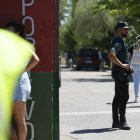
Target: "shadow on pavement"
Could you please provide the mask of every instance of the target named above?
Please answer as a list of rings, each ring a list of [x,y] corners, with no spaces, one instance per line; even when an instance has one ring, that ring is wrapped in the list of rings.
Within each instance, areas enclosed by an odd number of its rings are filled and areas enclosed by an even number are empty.
[[[88,79],[90,78],[86,79],[88,78],[81,78],[79,79],[63,79],[63,81],[68,82],[76,81],[77,82],[112,82],[114,80],[110,79],[102,79],[96,78],[98,79],[92,78]]]
[[[129,102],[126,104],[134,104],[134,102]]]
[[[70,71],[83,72],[87,71],[88,72],[103,72],[110,71],[110,69],[107,69],[97,70],[90,68],[85,69],[77,70],[74,68],[70,67],[70,68],[63,66],[64,67],[60,67],[61,71]]]
[[[108,78],[102,79],[94,79],[96,78],[92,79],[81,78],[79,79],[74,79],[75,81],[80,82],[112,82],[114,80],[112,79],[106,79]]]
[[[111,102],[109,102],[105,104],[109,105],[113,105],[112,104]]]
[[[140,106],[130,106],[132,107],[128,107],[126,108],[131,108],[140,107]],[[129,102],[126,104],[137,104],[134,102]],[[111,102],[109,102],[105,104],[109,105],[113,105],[112,104]]]
[[[129,108],[140,108],[140,106],[128,106],[130,107],[126,107]]]
[[[118,128],[114,129],[115,128],[111,129],[113,128],[102,128],[100,129],[89,129],[77,130],[70,133],[75,134],[81,134],[94,133],[99,133],[110,132],[118,130]]]

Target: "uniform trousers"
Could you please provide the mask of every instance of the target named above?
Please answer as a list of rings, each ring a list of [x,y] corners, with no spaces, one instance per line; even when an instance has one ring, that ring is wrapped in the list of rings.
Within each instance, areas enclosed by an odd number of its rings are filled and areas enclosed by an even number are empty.
[[[129,81],[127,80],[125,81],[115,81],[115,95],[113,99],[112,108],[113,122],[118,122],[122,123],[126,122],[125,113],[126,115],[126,107],[129,97]]]

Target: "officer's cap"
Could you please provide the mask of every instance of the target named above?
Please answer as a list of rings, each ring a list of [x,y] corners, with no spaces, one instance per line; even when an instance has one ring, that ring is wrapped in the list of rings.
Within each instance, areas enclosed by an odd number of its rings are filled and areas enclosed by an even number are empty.
[[[118,21],[115,27],[115,30],[119,28],[123,28],[130,29],[130,27],[129,27],[127,22],[119,21]]]

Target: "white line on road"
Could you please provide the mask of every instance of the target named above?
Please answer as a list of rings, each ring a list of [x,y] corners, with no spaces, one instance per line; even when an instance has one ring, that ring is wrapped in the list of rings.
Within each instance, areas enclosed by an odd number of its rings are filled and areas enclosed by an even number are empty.
[[[78,116],[81,115],[79,116],[86,115],[95,115],[106,114],[110,114],[113,112],[109,111],[98,111],[96,112],[68,112],[60,113],[60,116]],[[131,110],[127,110],[127,113],[137,113],[135,112],[140,113],[140,109],[135,109]]]

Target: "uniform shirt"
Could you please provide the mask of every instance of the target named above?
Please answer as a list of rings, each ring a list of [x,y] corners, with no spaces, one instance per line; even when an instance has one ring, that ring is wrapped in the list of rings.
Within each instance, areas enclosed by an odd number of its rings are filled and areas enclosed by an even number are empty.
[[[119,60],[121,63],[128,63],[126,64],[130,63],[128,61],[128,50],[124,43],[123,39],[118,37],[114,39],[112,43],[112,46],[111,51],[114,52],[115,52],[116,56]]]

